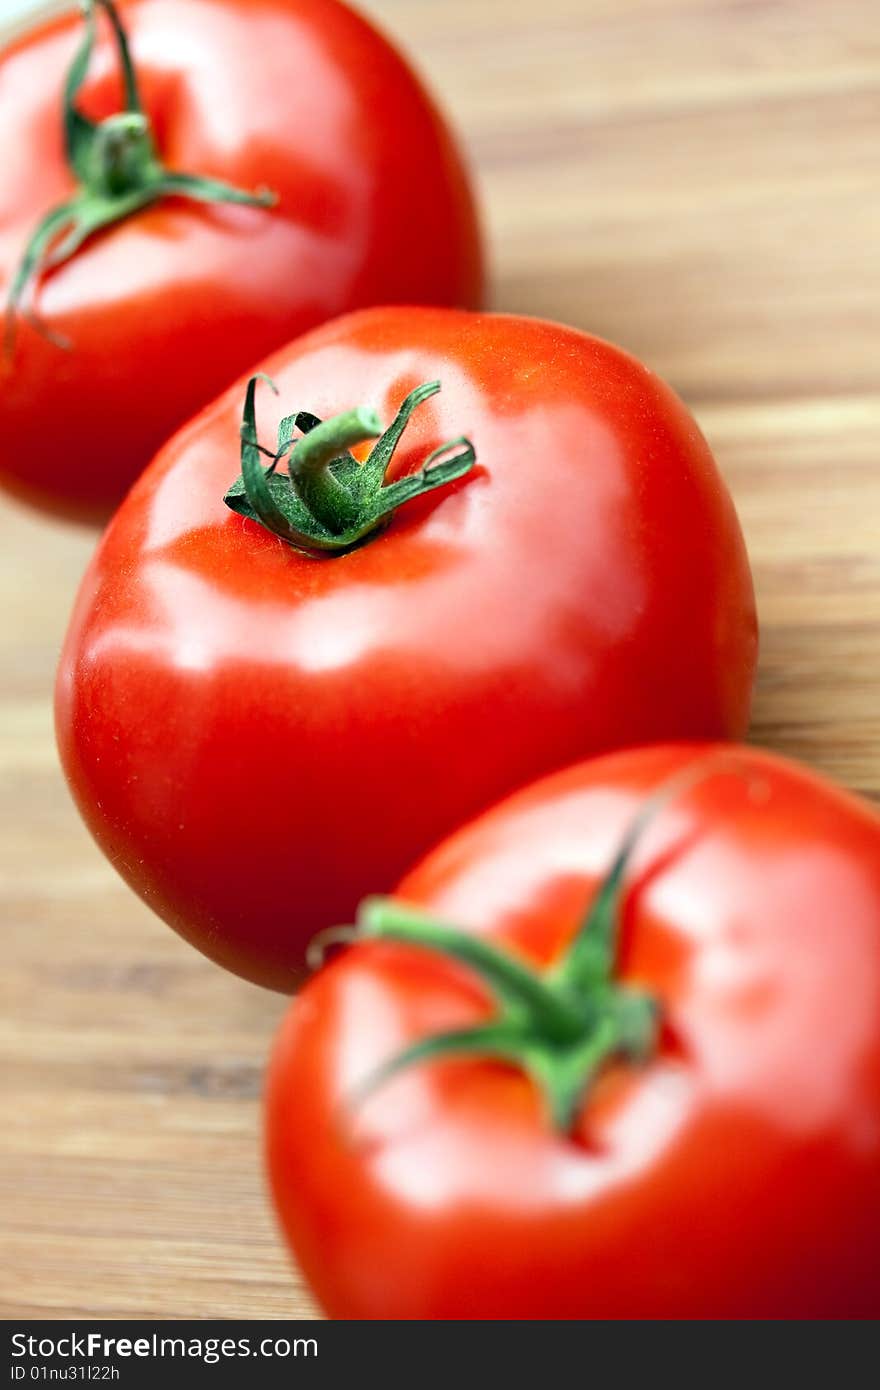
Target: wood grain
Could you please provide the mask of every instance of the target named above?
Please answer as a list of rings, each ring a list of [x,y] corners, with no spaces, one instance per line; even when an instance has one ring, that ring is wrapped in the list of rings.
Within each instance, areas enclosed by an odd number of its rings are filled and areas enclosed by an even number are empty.
[[[471,148],[492,240],[495,306],[567,319],[622,343],[668,377],[695,410],[734,492],[752,555],[762,618],[763,646],[753,736],[876,798],[880,793],[880,406],[878,379],[880,193],[875,153],[880,101],[880,41],[875,0],[732,0],[373,0],[370,11],[415,53]],[[0,505],[0,870],[3,1116],[0,1182],[5,1248],[0,1267],[0,1312],[6,1316],[305,1316],[314,1312],[275,1235],[261,1183],[258,1115],[262,1065],[283,1002],[219,973],[184,946],[119,884],[77,821],[55,762],[49,704],[53,667],[72,597],[94,538]]]

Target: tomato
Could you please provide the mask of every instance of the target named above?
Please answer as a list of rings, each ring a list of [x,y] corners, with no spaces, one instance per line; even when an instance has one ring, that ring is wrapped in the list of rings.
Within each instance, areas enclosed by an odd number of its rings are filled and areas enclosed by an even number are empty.
[[[377,302],[477,305],[482,295],[481,246],[471,194],[457,150],[433,103],[403,59],[367,21],[332,0],[132,0],[117,7],[133,53],[134,92],[126,92],[111,28],[102,17],[97,47],[83,54],[84,22],[74,15],[43,26],[9,47],[0,75],[0,121],[5,147],[0,174],[0,302],[7,300],[14,339],[0,370],[0,481],[10,492],[56,512],[90,518],[106,515],[170,434],[251,364],[301,332],[343,311]],[[62,247],[68,233],[90,232],[69,258],[40,276],[40,255],[20,288],[14,279],[36,231],[60,204],[69,213],[48,226],[43,256]],[[63,86],[78,54],[87,66],[64,120]],[[112,6],[93,0],[90,24]],[[78,187],[90,193],[85,203],[69,204]],[[268,201],[275,206],[230,205],[229,200]],[[168,192],[155,183],[172,170]],[[32,299],[39,323],[23,314]]]
[[[428,454],[452,436],[469,436],[477,462],[464,476],[400,508],[386,527],[344,554],[312,558],[224,504],[246,505],[235,489],[245,381],[235,386],[165,447],[118,511],[83,582],[60,664],[57,697],[58,740],[70,784],[91,831],[128,882],[176,929],[221,964],[268,985],[291,988],[313,932],[350,917],[365,891],[389,889],[408,865],[453,828],[518,786],[590,752],[663,737],[737,737],[747,727],[757,636],[751,580],[736,516],[705,443],[683,405],[657,377],[621,350],[565,327],[516,317],[437,309],[369,309],[315,330],[266,363],[281,393],[247,391],[262,448],[268,447],[278,420],[297,410],[304,425],[345,411],[387,422],[414,387],[430,384],[399,444],[394,476],[413,478]],[[466,469],[467,443],[448,462]],[[272,486],[290,489],[279,464]]]
[[[268,1077],[267,1144],[272,1187],[284,1232],[325,1310],[336,1318],[875,1318],[880,1312],[880,819],[875,810],[792,764],[757,750],[677,745],[625,751],[557,773],[502,803],[443,844],[402,881],[394,899],[368,907],[364,936],[310,980],[283,1022]],[[627,831],[648,796],[672,776],[669,800],[650,808],[627,845]],[[544,998],[574,1007],[574,1027],[553,1041],[554,1017]],[[519,973],[538,988],[535,1002],[517,995]],[[598,1035],[617,1009],[618,1034]],[[656,1021],[638,1036],[649,1000]]]

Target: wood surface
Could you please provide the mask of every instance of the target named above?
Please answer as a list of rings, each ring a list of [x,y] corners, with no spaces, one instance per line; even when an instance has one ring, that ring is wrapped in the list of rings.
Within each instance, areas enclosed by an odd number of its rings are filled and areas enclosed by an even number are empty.
[[[670,380],[696,412],[733,491],[752,553],[762,622],[762,654],[752,736],[876,798],[880,793],[880,327],[878,123],[880,116],[880,32],[876,0],[727,0],[372,0],[369,10],[416,55],[470,147],[493,246],[493,305],[567,320],[624,344]],[[262,1062],[284,1001],[232,979],[198,958],[123,887],[81,827],[57,767],[49,712],[53,668],[73,594],[95,538],[3,503],[0,507],[0,876],[3,1110],[0,1131],[0,1316],[66,1317],[309,1316],[315,1310],[274,1233],[258,1158]]]

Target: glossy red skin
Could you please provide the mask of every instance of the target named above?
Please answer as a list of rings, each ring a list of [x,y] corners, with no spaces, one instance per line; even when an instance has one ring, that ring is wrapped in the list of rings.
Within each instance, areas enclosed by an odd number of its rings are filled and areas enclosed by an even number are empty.
[[[465,969],[415,948],[375,942],[353,946],[310,981],[285,1017],[270,1066],[267,1105],[268,1159],[275,1202],[296,1258],[328,1314],[337,1318],[771,1318],[876,1317],[880,1312],[880,819],[874,810],[802,769],[759,751],[741,749],[734,764],[670,803],[646,833],[634,862],[623,920],[619,976],[655,993],[666,1023],[658,1057],[642,1069],[621,1065],[608,1072],[583,1107],[573,1139],[554,1134],[532,1083],[514,1069],[479,1061],[443,1061],[409,1070],[351,1111],[351,1089],[400,1048],[435,1031],[472,1024],[492,1013],[481,987]],[[506,801],[441,846],[401,883],[397,896],[547,965],[568,940],[638,806],[658,784],[707,750],[670,746],[625,752],[573,767]]]
[[[106,515],[168,437],[250,365],[317,323],[359,306],[391,302],[478,305],[482,290],[481,247],[472,199],[458,153],[430,98],[402,58],[369,23],[334,0],[132,0],[121,7],[161,155],[169,167],[225,179],[247,190],[270,186],[281,199],[275,210],[197,205],[168,199],[92,239],[71,261],[44,277],[36,305],[47,325],[72,341],[72,351],[63,351],[21,322],[12,366],[0,362],[0,484],[36,505],[83,518]],[[37,29],[12,47],[0,70],[0,124],[5,145],[0,170],[0,303],[4,302],[13,270],[41,215],[74,191],[61,140],[61,93],[69,62],[82,36],[82,22],[75,15]],[[95,119],[119,109],[122,101],[113,48],[105,33],[81,102]]]
[[[266,363],[281,392],[259,396],[259,433],[269,441],[281,414],[304,407],[323,417],[356,404],[375,406],[386,422],[415,384],[439,377],[444,389],[416,413],[399,449],[398,468],[410,472],[441,442],[466,432],[475,443],[479,468],[455,486],[399,510],[387,532],[343,558],[309,559],[223,505],[222,495],[237,473],[243,381],[172,441],[132,491],[110,526],[84,581],[61,660],[56,711],[60,750],[74,793],[93,834],[128,881],[169,923],[215,960],[262,984],[291,988],[313,933],[350,917],[364,892],[390,889],[408,865],[451,830],[513,789],[583,755],[639,741],[680,736],[740,736],[747,724],[756,646],[752,587],[736,516],[696,424],[666,385],[622,351],[567,328],[531,320],[447,310],[369,310],[319,329]]]

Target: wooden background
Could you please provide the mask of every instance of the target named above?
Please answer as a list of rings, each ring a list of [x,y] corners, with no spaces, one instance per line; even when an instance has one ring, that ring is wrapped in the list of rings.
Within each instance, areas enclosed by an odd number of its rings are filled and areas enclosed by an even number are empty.
[[[751,550],[762,618],[763,646],[753,736],[875,797],[880,795],[880,264],[880,29],[874,0],[390,0],[366,7],[419,58],[471,148],[494,250],[494,305],[571,321],[624,344],[670,380],[698,415],[733,490]],[[314,1311],[275,1234],[262,1187],[258,1121],[262,1063],[283,1002],[226,976],[197,957],[127,892],[94,848],[72,809],[55,762],[49,704],[54,665],[69,606],[94,538],[0,503],[0,876],[3,1105],[0,1186],[5,1248],[0,1263],[0,1314],[67,1317],[304,1316]],[[0,0],[6,18],[23,0]]]

